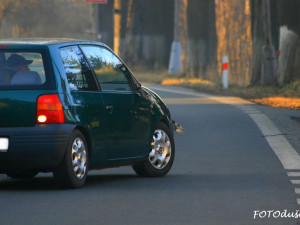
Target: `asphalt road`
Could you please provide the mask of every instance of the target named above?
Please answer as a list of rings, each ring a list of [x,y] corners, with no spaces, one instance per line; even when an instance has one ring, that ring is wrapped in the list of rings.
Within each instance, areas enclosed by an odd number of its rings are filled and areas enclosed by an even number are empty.
[[[280,224],[285,225],[300,224],[300,218],[281,218],[290,213],[296,213],[299,208],[300,186],[300,180],[299,141],[300,134],[299,111],[281,110],[251,104],[236,98],[215,97],[191,91],[183,88],[152,86],[153,90],[160,94],[168,104],[174,120],[180,122],[186,129],[185,134],[175,134],[176,152],[174,165],[168,176],[161,178],[139,178],[130,167],[126,167],[96,171],[91,171],[86,184],[83,188],[74,190],[60,190],[50,174],[41,174],[33,180],[21,180],[9,179],[4,175],[0,175],[0,225],[31,224],[29,225],[60,224],[126,224],[130,225],[151,224],[211,224],[215,225]]]

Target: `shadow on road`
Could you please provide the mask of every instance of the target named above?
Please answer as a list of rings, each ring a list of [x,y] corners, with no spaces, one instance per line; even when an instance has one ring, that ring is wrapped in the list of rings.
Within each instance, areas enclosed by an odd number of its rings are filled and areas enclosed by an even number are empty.
[[[31,179],[16,179],[8,178],[0,179],[0,191],[12,191],[19,190],[36,191],[41,190],[39,191],[52,190],[62,190],[57,183],[54,177],[50,176],[45,177],[38,177]],[[128,180],[130,183],[132,179],[140,179],[136,174],[130,175],[106,175],[100,174],[102,175],[89,175],[85,184],[84,188],[94,187],[100,185],[106,186],[107,185],[111,186],[112,185],[125,182],[127,184]]]
[[[175,174],[160,178],[142,178],[134,174],[93,174],[88,176],[85,186],[81,189],[89,189],[114,190],[120,189],[124,190],[128,189],[137,188],[140,190],[149,190],[158,189],[162,191],[166,190],[171,191],[183,191],[181,190],[196,192],[203,191],[216,192],[228,190],[233,190],[237,191],[244,190],[268,189],[277,190],[289,184],[286,176],[279,177],[271,173],[269,173],[267,179],[264,175],[258,174],[237,174],[233,175],[223,174],[204,174],[200,175],[193,174],[177,175]],[[20,190],[29,191],[62,190],[58,185],[52,176],[40,177],[39,176],[35,178],[26,180],[6,178],[8,179],[0,179],[0,191],[13,191]],[[282,183],[285,185],[277,185]],[[283,178],[285,182],[282,181]]]
[[[49,190],[58,190],[59,188],[54,178],[52,177],[36,177],[38,178],[28,179],[13,179],[9,178],[0,180],[0,191],[14,191],[19,190],[30,191]]]
[[[90,186],[95,186],[100,184],[104,185],[108,184],[109,185],[120,182],[121,181],[127,183],[127,181],[130,181],[134,179],[140,179],[137,175],[133,174],[132,175],[128,174],[113,174],[115,175],[108,174],[104,174],[106,175],[100,174],[102,175],[90,175],[87,177],[87,181],[85,185],[89,187]]]

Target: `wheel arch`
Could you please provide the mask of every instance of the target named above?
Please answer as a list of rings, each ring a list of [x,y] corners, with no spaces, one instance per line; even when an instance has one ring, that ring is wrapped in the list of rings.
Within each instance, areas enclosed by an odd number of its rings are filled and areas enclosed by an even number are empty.
[[[87,129],[81,126],[77,126],[73,129],[76,130],[76,129],[78,130],[82,133],[87,143],[88,151],[88,155],[90,159],[92,148],[92,142],[91,137]]]
[[[158,122],[159,123],[164,123],[170,130],[172,134],[173,135],[174,135],[174,131],[175,131],[172,121],[170,121],[167,117],[163,116],[162,116]]]
[[[160,124],[160,122],[163,123],[170,128],[170,125],[166,117],[162,117],[159,122]]]

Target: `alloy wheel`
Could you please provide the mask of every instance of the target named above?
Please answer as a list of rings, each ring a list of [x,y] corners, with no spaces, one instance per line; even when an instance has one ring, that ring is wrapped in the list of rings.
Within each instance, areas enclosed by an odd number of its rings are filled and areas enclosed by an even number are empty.
[[[83,141],[80,137],[76,137],[72,145],[72,161],[73,171],[77,179],[81,179],[85,176],[87,167],[86,168],[87,158],[87,153],[85,145]]]
[[[170,160],[171,156],[171,144],[170,139],[166,132],[160,129],[156,129],[153,135],[153,139],[151,143],[151,151],[148,158],[153,167],[157,169],[162,169],[167,165]]]

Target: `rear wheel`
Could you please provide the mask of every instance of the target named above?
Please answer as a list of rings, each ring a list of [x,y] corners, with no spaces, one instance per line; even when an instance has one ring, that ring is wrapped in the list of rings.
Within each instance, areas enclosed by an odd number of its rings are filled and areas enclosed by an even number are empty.
[[[163,123],[159,123],[159,124],[153,134],[153,138],[151,144],[151,150],[148,156],[148,158],[145,162],[133,165],[133,170],[139,175],[145,177],[159,177],[164,176],[168,173],[172,166],[174,160],[175,152],[175,145],[173,136],[168,126]]]
[[[74,130],[69,139],[66,151],[61,165],[54,170],[53,173],[55,177],[61,186],[65,188],[77,188],[83,186],[85,182],[88,172],[88,165],[89,161],[88,156],[88,147],[85,138],[82,133],[78,130]]]

